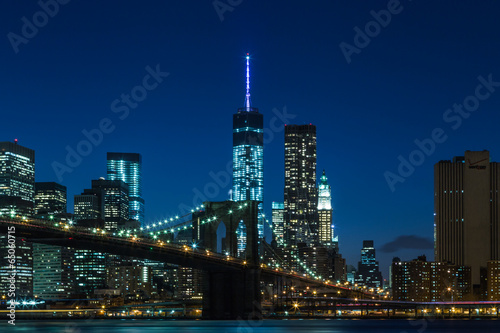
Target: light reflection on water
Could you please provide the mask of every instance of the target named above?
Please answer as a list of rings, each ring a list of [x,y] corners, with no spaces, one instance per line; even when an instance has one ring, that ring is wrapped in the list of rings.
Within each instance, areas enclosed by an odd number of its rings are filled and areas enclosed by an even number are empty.
[[[103,333],[107,332],[120,333],[138,333],[171,332],[182,333],[186,332],[209,333],[228,333],[235,332],[240,333],[291,332],[324,333],[328,332],[339,333],[347,332],[352,333],[380,332],[387,333],[423,333],[431,333],[454,332],[460,333],[491,332],[500,330],[500,321],[494,320],[438,320],[434,321],[414,320],[299,320],[270,320],[250,322],[246,321],[200,321],[164,320],[113,320],[93,319],[95,320],[55,321],[48,320],[40,321],[16,320],[16,326],[7,325],[6,321],[0,324],[0,332],[7,331],[6,326],[10,332],[63,333]]]

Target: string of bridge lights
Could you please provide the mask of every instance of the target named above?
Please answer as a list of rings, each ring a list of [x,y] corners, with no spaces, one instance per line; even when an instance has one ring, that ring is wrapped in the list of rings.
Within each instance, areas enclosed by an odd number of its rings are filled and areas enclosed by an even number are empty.
[[[143,227],[137,228],[123,229],[112,233],[113,236],[137,238],[142,237],[150,237],[154,239],[161,235],[173,234],[183,230],[187,230],[189,228],[194,228],[191,226],[189,227],[186,225],[178,227],[167,227],[168,229],[157,231],[148,231],[157,226],[155,223]],[[164,224],[171,223],[197,211],[201,211],[204,207],[202,204],[195,209],[191,209],[191,213],[181,216],[177,216],[164,220],[164,222],[158,222],[158,226]],[[230,209],[227,213],[221,216],[212,216],[200,221],[198,225],[202,225],[216,221],[219,218],[227,216],[234,212]],[[56,228],[60,226],[66,229],[74,226],[73,221],[69,220],[69,226],[62,221],[55,224]],[[109,234],[109,231],[93,227],[92,232],[96,234]],[[246,203],[239,206],[239,209],[245,208],[248,204]],[[185,224],[192,223],[192,221],[187,221]],[[53,220],[53,216],[51,216],[49,220]],[[15,215],[11,214],[12,219]],[[27,220],[24,216],[23,220]]]
[[[160,236],[172,234],[188,229],[187,225],[165,229],[160,231],[147,231],[150,229],[164,224],[160,221],[158,224],[154,223],[138,229],[120,230],[116,235],[121,237],[137,239],[138,237],[137,232],[140,231],[144,236],[148,236],[155,240]],[[322,277],[316,274],[313,270],[309,268],[305,261],[301,260],[298,255],[291,251],[290,254],[295,260],[304,270],[309,275],[318,280],[322,278]],[[229,215],[234,212],[230,209],[227,213],[221,216],[213,216],[200,221],[198,225],[203,225],[214,222],[218,219]],[[190,210],[192,212],[182,216],[176,216],[164,221],[165,224],[177,221],[188,215],[204,208],[204,205],[201,205]],[[268,219],[266,219],[264,214],[262,214],[263,219],[269,226],[273,234],[276,235],[277,233],[275,229]],[[278,237],[275,238],[286,248],[286,243]],[[247,206],[247,202],[239,206],[239,210]],[[279,264],[277,262],[274,267],[279,268]],[[170,243],[170,239],[165,242]],[[188,221],[187,223],[192,223],[192,221]],[[93,233],[97,233],[96,229]],[[272,267],[271,263],[268,265]],[[291,267],[288,268],[292,271]]]
[[[168,219],[142,227],[133,229],[122,229],[119,231],[112,234],[114,236],[136,239],[141,237],[150,237],[155,240],[160,236],[172,234],[188,229],[187,225],[176,227],[168,227],[167,225],[173,222],[178,221],[190,214],[200,211],[204,208],[204,204],[191,209],[190,213],[181,216],[177,215]],[[316,279],[321,279],[321,276],[316,275],[298,255],[291,251],[290,254],[305,271],[309,275]],[[227,213],[221,216],[212,216],[200,221],[198,225],[203,225],[214,222],[219,218],[227,216],[234,212],[230,209]],[[67,230],[73,226],[73,221],[70,220],[68,225],[61,222],[55,224],[56,228],[60,226]],[[268,219],[262,214],[263,219],[268,225],[274,235],[278,234],[275,229]],[[92,228],[92,232],[96,234],[101,234],[103,235],[109,233],[105,230],[96,228]],[[148,230],[165,225],[166,229],[158,231],[150,231]],[[276,237],[277,241],[286,248],[286,243],[278,237]],[[247,202],[239,206],[239,210],[247,206]],[[15,216],[15,212],[11,212],[11,219]],[[279,268],[279,263],[276,263],[274,267]],[[53,220],[53,216],[50,216],[50,220]],[[186,223],[192,223],[192,221],[186,221]],[[26,220],[26,216],[21,219]],[[170,239],[165,242],[170,243]],[[270,262],[268,266],[273,266]],[[193,226],[188,227],[193,229]],[[291,270],[291,267],[287,267]]]
[[[203,203],[201,205],[191,209],[191,211],[181,216],[177,215],[174,217],[168,218],[163,221],[161,221],[144,226],[146,227],[141,228],[141,230],[146,229],[153,229],[157,227],[163,227],[168,229],[170,228],[168,225],[174,222],[182,220],[182,219],[191,214],[195,212],[201,212],[204,207]],[[185,221],[185,223],[189,223],[191,221]]]
[[[158,236],[165,235],[174,234],[181,231],[186,230],[189,228],[193,228],[193,226],[188,227],[187,225],[182,226],[178,227],[173,227],[158,231],[150,231],[148,230],[157,226],[155,222],[154,224],[145,226],[138,229],[123,229],[114,235],[125,237],[132,237],[137,238],[137,232],[141,232],[143,236],[148,236],[154,239],[158,239]],[[204,225],[213,222],[222,217],[228,216],[234,212],[230,209],[227,213],[221,216],[212,216],[200,221],[198,225]],[[205,206],[201,205],[195,209],[192,209],[190,213],[180,217],[179,216],[165,220],[165,223],[170,223],[180,219],[196,211],[200,211]],[[241,205],[240,204],[239,209],[247,207],[248,203],[245,203]],[[192,223],[192,221],[187,221],[186,224]],[[157,224],[162,225],[162,221]],[[166,242],[170,242],[169,240]]]
[[[309,275],[318,280],[322,278],[321,276],[317,275],[309,268],[305,262],[300,259],[298,255],[294,254],[293,251],[290,251],[290,254],[297,262]],[[264,216],[264,220],[268,225],[273,233],[274,234],[276,235],[277,233],[273,227],[272,223],[270,223]],[[286,243],[278,237],[275,238],[280,242],[283,247],[286,247]]]
[[[309,275],[311,277],[317,280],[321,280],[323,278],[316,274],[307,266],[306,262],[300,259],[299,256],[291,251],[290,254],[297,262]],[[69,231],[75,227],[73,221],[69,220],[67,224],[62,221],[54,223],[55,227],[61,227],[65,230]],[[138,229],[132,229],[130,230],[121,230],[118,235],[123,237],[132,237],[138,239],[137,234],[132,234],[132,232],[136,233]],[[5,215],[30,223],[29,222],[33,219],[22,216],[16,215],[14,211],[11,211],[10,214]],[[184,230],[188,228],[186,225],[182,227],[172,228],[169,230],[164,230],[163,233],[172,233]],[[214,216],[201,221],[199,225],[210,223],[216,221],[219,217]],[[162,233],[159,231],[155,234],[154,232],[146,233],[141,233],[141,236],[152,236],[153,240]],[[268,225],[275,236],[277,233],[272,224],[265,217],[263,213],[264,220]],[[104,235],[108,233],[107,231],[94,228],[93,233]],[[285,248],[287,244],[279,238],[276,238]],[[230,209],[226,214],[220,217],[228,216],[234,212]],[[246,202],[245,204],[239,206],[239,210],[247,206]],[[55,216],[49,216],[49,220],[53,220]],[[196,244],[193,244],[193,249],[196,249]],[[276,264],[276,269],[278,269],[280,265]],[[226,257],[230,257],[226,251]],[[292,275],[294,271],[290,268]],[[170,243],[170,239],[165,242]],[[202,204],[200,208],[204,208]],[[48,220],[40,220],[46,222]],[[242,263],[246,264],[246,260]],[[113,233],[115,237],[117,234]],[[272,267],[272,264],[268,265]]]

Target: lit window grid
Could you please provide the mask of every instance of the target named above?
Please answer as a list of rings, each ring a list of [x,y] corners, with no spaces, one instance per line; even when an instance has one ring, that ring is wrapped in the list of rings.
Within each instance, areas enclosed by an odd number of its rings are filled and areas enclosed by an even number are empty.
[[[33,243],[33,294],[38,295],[39,298],[46,299],[57,299],[69,297],[73,290],[73,285],[74,281],[72,277],[71,254],[71,249],[58,246]]]
[[[284,203],[273,202],[272,205],[272,224],[274,232],[275,237],[277,238],[278,245],[280,245],[284,243],[284,228],[285,214]]]
[[[319,240],[320,244],[324,246],[328,246],[332,245],[333,238],[332,217],[332,210],[318,210],[319,224]]]
[[[129,195],[132,197],[142,197],[141,174],[141,166],[139,162],[126,161],[120,160],[107,160],[108,180],[121,180],[129,185]]]
[[[77,288],[77,292],[82,292],[92,294],[95,289],[102,287],[106,282],[106,254],[92,251],[90,250],[85,250],[77,249],[75,251],[75,255],[73,263]]]
[[[287,217],[285,229],[285,235],[288,243],[292,246],[297,243],[301,242],[305,242],[312,246],[316,240],[317,234],[316,230],[317,224],[315,216],[317,212],[316,163],[316,140],[315,127],[309,126],[298,126],[292,125],[285,127],[285,209],[287,213]]]
[[[242,257],[244,256],[246,250],[247,238],[247,229],[245,224],[243,220],[240,220],[240,221],[237,228],[237,256],[241,258]]]
[[[109,180],[121,180],[129,185],[129,218],[139,221],[141,224],[144,223],[145,210],[142,198],[142,178],[141,163],[136,161],[112,160],[107,160],[107,171]]]
[[[15,262],[14,264],[16,272],[16,297],[25,297],[32,296],[33,270],[33,257],[32,255],[33,247],[32,243],[22,241],[21,238],[16,238],[16,245]],[[0,251],[6,254],[0,258],[0,290],[7,290],[10,283],[6,278],[10,276],[12,272],[11,264],[7,260],[7,251],[9,247],[7,235],[0,235]]]
[[[13,196],[21,197],[24,200],[34,202],[35,182],[35,163],[31,162],[30,158],[10,152],[6,151],[0,153],[0,195]]]
[[[49,211],[53,214],[66,212],[66,192],[52,189],[46,190],[37,190],[35,196],[35,208],[36,212],[42,211]]]
[[[99,208],[98,197],[91,195],[75,195],[74,200],[74,220],[76,221],[90,219],[95,219],[99,218],[101,213]]]
[[[245,145],[241,145],[233,147],[233,201],[243,201],[248,200],[263,201],[263,146]]]
[[[253,200],[263,202],[263,146],[253,145],[239,145],[233,147],[233,189],[232,193],[233,197],[233,201],[238,201]],[[261,203],[258,208],[259,212],[258,227],[258,232],[259,238],[264,238],[264,221],[262,217],[263,211],[263,204]]]

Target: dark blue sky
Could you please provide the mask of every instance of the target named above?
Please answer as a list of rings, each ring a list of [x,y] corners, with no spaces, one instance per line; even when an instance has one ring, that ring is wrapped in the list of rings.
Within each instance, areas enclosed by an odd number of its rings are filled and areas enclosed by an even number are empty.
[[[458,127],[456,122],[442,120],[446,110],[474,94],[480,76],[500,81],[500,31],[498,27],[499,4],[492,1],[402,1],[386,26],[374,32],[369,44],[359,48],[348,63],[339,46],[342,42],[354,45],[355,27],[362,29],[375,18],[369,12],[387,9],[388,1],[233,1],[232,11],[225,11],[221,20],[211,1],[69,1],[45,25],[37,2],[6,0],[0,4],[0,25],[3,36],[0,46],[0,81],[1,141],[19,140],[20,144],[36,150],[36,181],[59,181],[52,167],[54,161],[65,164],[67,145],[74,150],[85,137],[82,131],[97,128],[103,119],[108,118],[114,131],[103,135],[102,141],[69,172],[62,175],[62,183],[68,187],[70,207],[73,195],[90,186],[90,180],[105,176],[107,151],[140,152],[143,156],[143,176],[147,218],[151,221],[177,214],[182,204],[191,206],[197,189],[202,192],[213,180],[209,173],[223,173],[231,159],[232,115],[244,103],[244,53],[249,52],[252,58],[252,102],[265,116],[264,125],[270,129],[265,146],[265,205],[269,214],[272,201],[283,201],[284,169],[283,128],[273,109],[293,115],[286,123],[317,124],[318,152],[318,174],[325,168],[333,191],[334,220],[342,251],[350,264],[357,264],[363,239],[374,239],[377,249],[401,236],[416,236],[432,241],[433,223],[433,164],[440,160],[463,154],[465,150],[490,150],[493,160],[500,160],[499,131],[500,92],[492,92]],[[417,148],[414,141],[429,138],[435,128],[442,128],[447,138],[392,192],[384,177],[386,170],[397,174],[399,154],[406,158]],[[159,63],[160,71],[170,74],[123,118],[122,112],[114,113],[111,103],[142,83],[149,65],[154,70]],[[404,249],[400,247],[427,247],[424,241],[407,242],[405,237],[385,248],[398,251],[391,253],[377,252],[385,274],[393,254],[409,260],[424,252],[432,259],[432,249]],[[11,32],[22,37],[23,17],[33,23],[33,14],[41,26],[14,49],[8,37]],[[212,200],[225,200],[230,186],[211,188],[216,193],[205,198]]]

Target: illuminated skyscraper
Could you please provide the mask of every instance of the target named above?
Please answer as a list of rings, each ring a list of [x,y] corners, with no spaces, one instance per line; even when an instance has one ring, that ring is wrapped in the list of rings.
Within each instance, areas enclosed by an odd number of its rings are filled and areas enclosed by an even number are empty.
[[[75,221],[101,219],[104,221],[104,227],[108,230],[115,230],[120,227],[123,227],[129,219],[129,206],[128,185],[124,182],[120,180],[107,180],[101,178],[98,180],[92,180],[92,189],[85,189],[81,195],[75,195],[74,203]]]
[[[319,184],[318,197],[318,208],[319,230],[319,242],[320,246],[330,247],[334,246],[335,248],[338,244],[338,237],[334,237],[334,231],[332,221],[331,191],[331,187],[328,183],[327,178],[324,170]]]
[[[284,225],[285,211],[283,202],[276,202],[272,201],[272,221],[273,229],[275,233],[274,236],[279,247],[282,247],[284,243]]]
[[[379,264],[375,256],[376,252],[374,248],[374,244],[373,240],[363,240],[363,247],[361,251],[361,260],[358,264],[358,269],[359,279],[357,282],[368,287],[373,287],[377,288],[383,286],[382,276],[379,270]]]
[[[139,221],[141,225],[144,223],[145,209],[145,203],[142,197],[142,158],[140,154],[136,153],[107,153],[107,175],[109,180],[121,180],[129,185],[129,218]]]
[[[15,237],[15,264],[9,263],[9,250],[11,247],[11,242],[6,234],[0,234],[0,295],[8,295],[11,280],[7,279],[11,276],[13,271],[15,270],[15,284],[16,294],[15,296],[17,299],[31,297],[33,296],[33,243],[25,241],[22,237]]]
[[[82,296],[84,295],[91,298],[95,289],[100,289],[105,287],[107,282],[106,275],[106,254],[98,252],[95,252],[91,250],[77,249],[74,254],[73,266],[74,270],[75,288],[77,293]]]
[[[73,262],[73,256],[74,250],[68,247],[64,247],[44,244],[33,243],[33,293],[42,299],[48,299],[46,300],[69,298],[74,291],[74,271],[72,266]]]
[[[54,182],[36,182],[35,185],[36,192],[35,197],[35,210],[37,215],[52,215],[66,213],[67,209],[67,187]]]
[[[14,142],[0,142],[0,215],[18,216],[29,216],[34,213],[35,181],[35,154],[34,150],[18,145],[17,140]],[[33,246],[31,242],[27,242],[20,237],[16,237],[15,242],[16,246],[14,267],[16,271],[15,283],[16,285],[16,296],[18,299],[22,297],[31,297],[33,294]],[[0,235],[0,294],[6,295],[9,288],[10,282],[7,278],[12,272],[11,264],[8,260],[8,251],[10,247],[7,235]]]
[[[246,247],[247,239],[247,230],[246,226],[243,221],[240,221],[236,232],[237,234],[237,253],[238,257],[244,257]]]
[[[241,201],[248,200],[263,201],[263,115],[259,113],[257,108],[251,107],[250,98],[250,86],[249,57],[247,53],[246,60],[246,92],[245,105],[243,108],[239,108],[237,113],[233,115],[233,178],[232,201]],[[264,232],[263,216],[259,214],[258,228],[259,238],[263,238]],[[263,204],[259,204],[259,213],[263,214]]]
[[[34,207],[35,185],[35,154],[34,150],[18,145],[16,140],[15,142],[0,142],[0,213],[9,213],[13,212],[17,215],[29,215],[33,214]]]
[[[318,202],[316,182],[316,126],[311,124],[309,125],[285,125],[285,188],[284,192],[285,214],[285,240],[288,247],[297,247],[298,243],[306,243],[307,246],[316,246],[318,242],[318,223],[317,210]]]
[[[491,162],[489,151],[466,151],[464,156],[458,156],[451,160],[441,161],[434,165],[434,199],[435,257],[435,261],[450,262],[459,266],[470,266],[473,290],[475,295],[481,295],[484,299],[487,294],[485,279],[487,274],[488,262],[500,260],[500,162]]]
[[[102,209],[100,202],[101,198],[98,194],[86,193],[88,194],[74,195],[74,221],[89,220],[95,220],[100,218],[102,213],[101,211]]]
[[[97,180],[92,180],[92,190],[89,192],[99,193],[101,200],[101,217],[105,222],[105,228],[109,230],[115,230],[124,223],[129,220],[129,196],[128,185],[124,182],[120,180],[108,180],[101,179]]]
[[[72,262],[74,252],[71,248],[45,244],[33,243],[33,293],[41,299],[56,299],[69,298],[74,291],[74,283]],[[47,219],[59,214],[65,214],[67,210],[67,191],[66,187],[54,182],[35,182],[36,191],[35,198],[35,210],[38,217]]]

